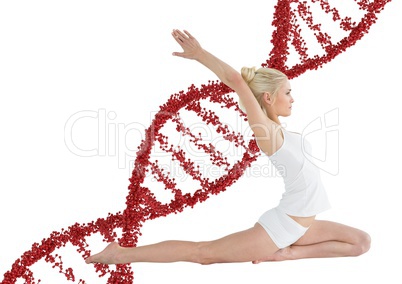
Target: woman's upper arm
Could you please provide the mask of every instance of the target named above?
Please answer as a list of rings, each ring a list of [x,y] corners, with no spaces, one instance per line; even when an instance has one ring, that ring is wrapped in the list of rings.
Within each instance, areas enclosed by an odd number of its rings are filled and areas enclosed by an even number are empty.
[[[251,126],[265,125],[273,123],[267,116],[261,108],[260,104],[258,102],[255,98],[250,88],[243,79],[240,74],[239,74],[234,81],[233,88],[238,95],[242,103],[245,108],[247,114],[247,118],[250,125]],[[265,136],[268,134],[264,132]]]

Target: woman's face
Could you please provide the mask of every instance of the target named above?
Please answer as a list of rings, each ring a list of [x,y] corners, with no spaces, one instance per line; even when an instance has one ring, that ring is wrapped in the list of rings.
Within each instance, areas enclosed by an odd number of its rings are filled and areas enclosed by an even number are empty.
[[[285,117],[291,115],[292,105],[294,101],[293,97],[291,95],[291,89],[289,79],[288,81],[287,79],[278,92],[276,97],[272,105],[272,108],[277,116],[281,116]]]

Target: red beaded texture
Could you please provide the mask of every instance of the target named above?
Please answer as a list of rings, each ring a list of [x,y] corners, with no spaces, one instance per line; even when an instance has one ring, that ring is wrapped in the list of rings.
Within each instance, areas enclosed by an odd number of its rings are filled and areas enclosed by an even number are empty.
[[[5,273],[1,283],[8,284],[15,283],[19,279],[27,283],[41,283],[40,278],[36,279],[30,267],[41,259],[58,272],[68,281],[86,283],[85,280],[75,278],[73,269],[64,265],[62,256],[55,252],[70,243],[85,260],[90,254],[87,238],[97,233],[101,235],[105,243],[116,241],[125,247],[136,246],[142,225],[148,220],[183,211],[187,207],[191,207],[206,200],[212,195],[221,193],[237,181],[257,158],[260,153],[254,139],[246,141],[242,135],[231,130],[223,123],[216,113],[203,107],[201,103],[203,101],[237,112],[238,116],[246,121],[246,116],[239,108],[236,101],[231,97],[232,90],[222,83],[211,81],[199,88],[193,85],[187,90],[171,95],[165,104],[161,105],[150,126],[145,133],[145,137],[138,149],[127,196],[125,210],[86,224],[75,224],[58,232],[54,232],[39,243],[35,243],[13,263],[11,269]],[[271,42],[273,46],[268,59],[262,66],[275,68],[282,71],[290,78],[294,78],[307,71],[319,68],[353,45],[367,33],[381,11],[390,0],[374,1],[365,0],[359,1],[355,0],[357,8],[364,12],[360,22],[353,22],[351,17],[341,17],[340,12],[329,4],[328,0],[293,1],[279,0],[276,6],[272,24],[275,28]],[[194,113],[202,122],[235,146],[244,150],[235,162],[231,162],[211,143],[206,143],[200,134],[195,134],[187,127],[179,114],[184,111]],[[169,135],[162,131],[166,123],[173,124],[178,132],[201,152],[208,155],[211,164],[222,169],[222,175],[214,180],[204,174],[195,160],[184,149],[169,143]],[[170,155],[172,160],[179,164],[183,171],[197,183],[198,187],[191,193],[183,193],[176,181],[157,161],[151,159],[152,149],[157,145],[161,150]],[[106,283],[134,283],[134,274],[130,265],[117,265],[113,271],[108,265],[94,264],[98,276],[107,278]],[[347,36],[335,43],[328,32],[324,32],[314,16],[309,3],[319,6],[326,14],[331,15],[332,19]],[[151,189],[143,183],[149,173],[168,191],[175,197],[167,203],[158,201]],[[323,55],[310,55],[307,42],[302,35],[301,22],[312,32],[323,51]],[[289,68],[288,61],[291,45],[296,52],[300,61]],[[120,229],[122,234],[119,238],[115,229]]]

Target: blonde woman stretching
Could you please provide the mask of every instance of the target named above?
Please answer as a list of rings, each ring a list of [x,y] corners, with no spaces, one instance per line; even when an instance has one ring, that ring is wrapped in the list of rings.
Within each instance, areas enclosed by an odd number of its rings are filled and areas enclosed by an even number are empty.
[[[171,35],[182,48],[184,52],[174,52],[173,55],[198,61],[216,74],[220,80],[236,92],[247,114],[249,122],[261,151],[267,155],[274,164],[286,169],[286,175],[284,175],[285,191],[278,206],[264,213],[252,228],[232,234],[217,240],[200,242],[180,241],[167,241],[145,246],[126,248],[120,246],[116,243],[111,243],[101,252],[86,259],[87,263],[117,264],[139,262],[158,262],[162,263],[183,261],[204,264],[223,263],[272,261],[327,257],[358,256],[368,251],[370,247],[370,238],[368,234],[360,230],[344,225],[328,221],[315,220],[315,216],[330,207],[325,190],[322,185],[319,170],[305,158],[301,146],[301,135],[288,131],[281,127],[279,116],[287,117],[291,114],[293,100],[289,81],[283,73],[269,68],[243,68],[240,73],[201,47],[198,41],[187,31],[174,30]]]

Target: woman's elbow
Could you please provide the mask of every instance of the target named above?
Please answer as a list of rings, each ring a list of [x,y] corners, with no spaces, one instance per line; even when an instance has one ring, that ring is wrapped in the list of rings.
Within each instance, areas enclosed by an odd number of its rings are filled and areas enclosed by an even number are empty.
[[[240,87],[244,86],[245,82],[240,73],[236,72],[231,72],[233,73],[228,74],[227,78],[228,86],[235,90],[239,89]]]

